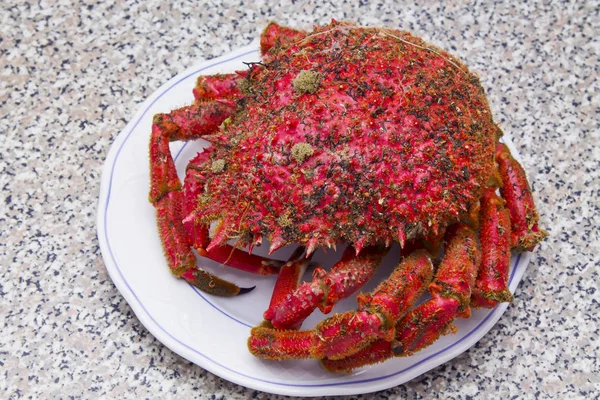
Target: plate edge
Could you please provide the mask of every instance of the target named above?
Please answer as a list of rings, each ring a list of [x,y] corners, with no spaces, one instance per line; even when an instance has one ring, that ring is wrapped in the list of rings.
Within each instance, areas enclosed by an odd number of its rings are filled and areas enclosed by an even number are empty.
[[[144,327],[164,345],[180,356],[222,378],[248,388],[277,394],[316,397],[326,395],[349,395],[370,393],[386,389],[406,383],[428,371],[455,358],[472,347],[489,332],[506,311],[508,304],[503,304],[492,311],[497,314],[490,318],[476,333],[474,339],[467,340],[459,346],[422,367],[418,367],[406,374],[407,378],[398,383],[394,383],[392,378],[379,381],[382,385],[375,384],[373,388],[354,390],[355,386],[350,383],[346,386],[318,387],[299,387],[294,390],[290,387],[274,384],[256,383],[246,378],[235,374],[209,362],[199,364],[185,353],[189,352],[183,346],[169,338],[138,303],[139,301],[128,286],[114,269],[112,262],[112,256],[104,239],[105,230],[104,219],[106,215],[105,207],[110,189],[110,175],[113,168],[112,164],[117,156],[121,146],[128,136],[125,132],[132,130],[145,111],[165,90],[183,77],[205,66],[225,60],[239,54],[256,49],[257,45],[254,43],[249,45],[215,58],[198,62],[170,79],[153,92],[147,99],[138,106],[137,111],[116,137],[107,154],[102,171],[97,214],[97,235],[105,267],[116,287],[129,304],[132,310]],[[515,274],[513,282],[516,290],[528,266],[532,256],[531,251],[524,254],[523,266]],[[503,139],[515,157],[520,161],[520,156],[509,135],[505,135]],[[478,332],[483,332],[480,337],[476,337]],[[317,393],[306,393],[312,391]]]

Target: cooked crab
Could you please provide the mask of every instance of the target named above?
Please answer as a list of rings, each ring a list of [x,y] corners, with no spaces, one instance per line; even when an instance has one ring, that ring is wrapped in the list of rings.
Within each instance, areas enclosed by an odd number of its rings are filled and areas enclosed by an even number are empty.
[[[235,295],[248,291],[198,268],[192,249],[209,258],[250,272],[279,275],[265,323],[253,329],[248,344],[253,355],[274,359],[310,357],[320,359],[328,370],[343,371],[398,355],[408,355],[428,345],[450,330],[455,317],[469,317],[471,307],[490,307],[513,298],[507,286],[510,251],[530,250],[547,235],[538,226],[538,217],[523,169],[498,140],[503,133],[493,120],[480,80],[455,57],[405,32],[384,28],[363,27],[334,21],[307,33],[270,23],[261,36],[262,63],[251,63],[246,71],[197,78],[194,104],[154,117],[150,142],[151,202],[156,206],[159,231],[168,264],[173,274],[212,294]],[[339,300],[356,292],[370,279],[392,243],[399,242],[405,257],[389,278],[369,294],[358,295],[359,310],[335,315],[308,331],[295,331],[316,308],[327,314]],[[184,185],[179,181],[168,142],[202,137],[213,145],[196,156],[187,167]],[[316,249],[334,247],[341,242],[349,245],[342,258],[330,271],[316,269],[311,282],[298,283],[304,267]],[[239,250],[262,243],[264,237],[271,243],[270,251],[298,243],[301,249],[285,265]],[[416,308],[412,304],[428,287],[432,298]],[[443,255],[437,267],[436,255],[443,246]],[[226,244],[236,237],[236,247]]]

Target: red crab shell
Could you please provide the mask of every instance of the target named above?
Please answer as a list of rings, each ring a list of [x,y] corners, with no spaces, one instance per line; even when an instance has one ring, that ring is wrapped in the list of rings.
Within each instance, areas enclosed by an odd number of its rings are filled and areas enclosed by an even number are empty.
[[[220,220],[221,224],[210,246],[217,246],[234,236],[246,244],[267,237],[276,249],[290,243],[305,244],[311,250],[345,241],[359,250],[370,244],[398,242],[434,234],[460,219],[480,197],[493,169],[495,144],[499,130],[492,119],[485,95],[477,77],[454,57],[405,32],[380,28],[366,28],[333,21],[329,26],[319,27],[291,45],[275,46],[264,58],[264,64],[250,71],[240,84],[245,95],[238,100],[238,109],[209,140],[214,144],[209,153],[199,154],[189,166],[203,176],[204,192],[200,199],[190,199],[199,205],[190,218],[203,221]],[[187,179],[184,188],[193,187],[193,179]]]
[[[199,78],[194,91],[196,102],[168,113],[154,115],[150,143],[150,201],[154,204],[161,241],[171,273],[203,291],[222,296],[234,296],[252,291],[221,279],[198,267],[191,248],[210,259],[245,271],[278,276],[264,322],[251,330],[247,345],[252,354],[267,359],[319,358],[328,371],[346,371],[396,356],[407,356],[435,342],[441,335],[450,332],[455,318],[469,318],[471,307],[490,307],[513,299],[507,285],[510,251],[532,250],[548,233],[538,227],[538,216],[524,170],[498,139],[502,131],[494,124],[479,80],[452,56],[404,32],[380,28],[368,28],[335,22],[307,33],[270,24],[260,37],[264,63],[256,63],[248,71]],[[358,309],[329,317],[310,330],[295,331],[316,308],[328,314],[338,301],[359,290],[374,274],[392,241],[401,242],[403,257],[388,279],[369,292],[357,296]],[[189,140],[205,136],[214,145],[196,156],[187,169],[184,187],[179,181],[169,146],[172,140]],[[352,244],[329,272],[316,267],[311,281],[300,283],[302,273],[316,247],[333,246],[342,240]],[[271,241],[271,251],[290,243],[300,244],[285,265],[224,244],[231,238],[238,238],[237,246],[262,242],[263,235]],[[413,308],[415,301],[427,288],[432,299]],[[219,221],[212,239],[208,239],[208,224]],[[435,269],[432,259],[438,255],[443,241],[444,253]]]

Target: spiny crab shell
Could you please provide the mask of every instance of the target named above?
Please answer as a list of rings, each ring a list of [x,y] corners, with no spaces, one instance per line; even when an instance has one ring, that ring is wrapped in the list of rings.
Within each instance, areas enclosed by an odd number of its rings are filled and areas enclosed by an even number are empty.
[[[508,286],[510,251],[532,250],[548,234],[537,225],[539,219],[524,170],[499,140],[502,132],[492,119],[485,95],[477,77],[453,56],[405,32],[382,28],[363,27],[336,22],[305,32],[270,24],[260,37],[263,62],[250,64],[250,70],[198,78],[194,104],[154,116],[150,144],[150,200],[155,206],[160,237],[171,273],[210,294],[233,297],[250,291],[200,269],[191,248],[207,258],[251,273],[278,275],[264,322],[251,330],[247,348],[256,356],[273,360],[315,358],[330,372],[347,371],[398,356],[409,356],[451,331],[455,318],[469,318],[472,307],[490,308],[513,299]],[[357,295],[358,310],[332,315],[310,330],[297,330],[316,308],[327,315],[338,301],[357,292],[373,275],[394,241],[402,246],[402,259],[389,277],[370,292]],[[189,163],[183,187],[179,181],[168,143],[175,140],[193,140],[202,137],[213,143]],[[343,242],[350,244],[338,262],[327,271],[316,267],[311,281],[300,283],[313,251]],[[286,264],[249,253],[266,237],[271,243],[270,252],[289,244],[300,244]],[[416,307],[416,300],[428,289],[432,298]],[[217,221],[211,239],[207,227]],[[248,245],[248,254],[238,248]],[[226,244],[235,237],[236,246]]]
[[[405,32],[383,28],[362,27],[333,21],[290,44],[275,45],[264,57],[263,61],[238,82],[244,95],[238,102],[238,108],[208,140],[213,144],[209,157],[201,153],[188,167],[200,171],[204,179],[204,191],[191,218],[206,222],[220,220],[213,242],[217,245],[235,237],[246,245],[268,237],[273,249],[294,243],[306,245],[309,251],[347,241],[359,252],[363,247],[432,236],[465,217],[468,211],[479,199],[493,170],[495,144],[501,132],[492,119],[484,91],[477,78],[455,57]]]

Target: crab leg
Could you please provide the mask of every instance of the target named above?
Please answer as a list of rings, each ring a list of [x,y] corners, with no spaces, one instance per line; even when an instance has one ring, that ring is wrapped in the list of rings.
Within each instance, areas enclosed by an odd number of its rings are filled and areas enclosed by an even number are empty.
[[[397,323],[395,341],[378,339],[365,348],[353,355],[343,359],[335,359],[328,357],[322,361],[323,367],[332,372],[348,372],[352,369],[383,361],[395,356],[407,356],[433,343],[442,335],[452,331],[452,323],[456,317],[468,318],[470,314],[470,306],[471,288],[474,284],[477,271],[481,258],[481,254],[475,233],[465,225],[460,224],[449,229],[446,236],[447,248],[434,281],[429,286],[432,299],[410,311]]]
[[[317,267],[313,274],[313,281],[303,283],[294,291],[288,294],[283,301],[278,301],[274,306],[267,309],[263,316],[268,321],[277,329],[298,329],[302,323],[317,307],[325,314],[329,313],[333,307],[338,301],[351,295],[358,290],[371,278],[387,252],[384,248],[372,247],[366,248],[357,256],[353,247],[348,247],[344,252],[341,260],[333,266],[329,272]],[[273,296],[280,296],[277,292]]]
[[[150,167],[151,185],[149,199],[156,209],[159,233],[171,272],[178,277],[182,277],[191,284],[208,293],[223,296],[232,296],[252,290],[247,288],[241,288],[196,267],[196,260],[191,250],[182,221],[182,197],[181,186],[169,148],[169,142],[173,140],[188,140],[197,138],[215,131],[218,127],[234,110],[234,102],[230,100],[223,100],[195,104],[175,110],[168,114],[159,114],[154,117],[150,142]]]
[[[471,289],[474,285],[478,269],[481,262],[481,251],[475,233],[465,225],[458,224],[446,235],[447,247],[440,268],[434,281],[429,287],[433,298],[404,317],[400,324],[403,328],[398,331],[396,337],[398,342],[394,347],[397,354],[405,355],[417,351],[429,345],[438,339],[447,329],[456,317],[468,318],[471,314],[470,306]]]
[[[488,189],[484,192],[481,202],[481,226],[480,239],[482,250],[482,260],[471,299],[471,303],[473,307],[491,308],[500,302],[512,302],[512,295],[508,288],[508,277],[510,258],[510,240],[511,236],[509,211],[504,207],[504,200],[497,196],[494,189]]]
[[[248,344],[250,351],[256,356],[268,359],[314,358],[319,359],[326,358],[335,359],[349,356],[359,351],[376,339],[382,338],[386,341],[393,340],[395,332],[394,326],[398,318],[405,314],[417,298],[423,293],[433,274],[433,267],[427,252],[420,249],[404,259],[387,280],[383,282],[370,294],[362,294],[358,296],[359,310],[337,314],[321,322],[312,331],[283,331],[265,327],[257,327],[252,329]]]
[[[273,22],[271,22],[262,33],[260,40],[261,54],[264,55],[274,46],[293,42],[302,38],[306,33],[305,31],[301,31],[279,25]]]
[[[195,99],[199,101],[225,99],[237,99],[243,97],[238,84],[240,79],[245,78],[249,71],[236,71],[235,73],[227,74],[201,75],[197,78],[196,85],[193,91]]]
[[[392,349],[392,343],[382,339],[374,341],[368,346],[351,356],[341,359],[335,359],[325,358],[321,360],[321,364],[326,371],[336,373],[344,372],[349,373],[353,370],[365,366],[383,362],[395,356],[395,354]]]
[[[522,166],[513,158],[505,144],[499,143],[496,146],[496,158],[502,179],[503,185],[500,190],[510,214],[511,226],[511,246],[518,251],[530,251],[549,234],[538,227],[539,217],[533,199],[532,193]]]
[[[167,194],[181,189],[181,183],[177,175],[174,162],[169,150],[169,142],[176,140],[193,140],[214,132],[224,120],[234,112],[235,104],[232,100],[223,100],[195,104],[174,110],[169,114],[158,114],[154,116],[150,144],[150,174],[151,180],[150,201],[154,204]]]
[[[310,259],[302,257],[305,253],[305,248],[301,246],[292,254],[287,263],[280,268],[278,277],[274,288],[269,307],[269,309],[275,309],[281,306],[288,294],[289,294],[295,291],[299,285],[305,271],[310,262]]]
[[[167,194],[154,203],[156,210],[158,227],[164,251],[171,271],[175,276],[183,278],[191,284],[208,293],[221,296],[232,296],[250,291],[253,288],[241,288],[231,283],[221,279],[203,270],[196,267],[196,259],[190,249],[181,221],[181,191],[174,191]]]

